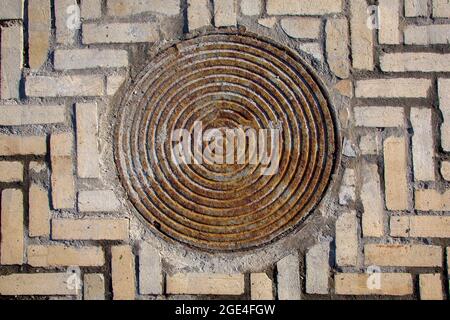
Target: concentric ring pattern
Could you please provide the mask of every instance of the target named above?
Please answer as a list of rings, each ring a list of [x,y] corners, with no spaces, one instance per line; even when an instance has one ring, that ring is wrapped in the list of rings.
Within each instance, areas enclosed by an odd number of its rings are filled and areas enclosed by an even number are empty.
[[[298,226],[321,199],[329,184],[336,156],[336,130],[333,115],[320,85],[296,53],[283,46],[257,36],[235,31],[209,34],[180,42],[155,56],[128,88],[119,105],[119,116],[115,134],[115,156],[120,178],[134,206],[160,235],[200,249],[225,251],[254,248],[271,242]],[[203,129],[249,127],[256,130],[269,129],[276,122],[281,129],[279,171],[272,175],[262,175],[261,164],[252,164],[247,160],[242,164],[177,163],[172,156],[174,130],[185,129],[192,134],[195,122],[203,123]]]

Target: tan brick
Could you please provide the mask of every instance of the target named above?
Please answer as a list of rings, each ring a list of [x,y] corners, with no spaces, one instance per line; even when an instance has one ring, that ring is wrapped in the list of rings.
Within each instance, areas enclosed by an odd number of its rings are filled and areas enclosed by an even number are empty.
[[[379,15],[380,19],[379,38],[379,43],[384,44],[400,44],[401,39],[400,30],[400,0],[379,0]]]
[[[321,61],[325,60],[323,58],[322,48],[320,44],[313,42],[311,43],[305,43],[299,44],[298,49],[310,55],[314,58],[320,61]]]
[[[38,245],[29,245],[27,250],[28,264],[34,267],[50,267],[73,266],[100,266],[104,265],[105,261],[103,249],[100,247],[93,247],[87,246],[79,247],[70,247],[62,245],[52,245],[48,246]]]
[[[444,151],[450,151],[450,79],[438,79],[439,106],[440,110],[442,113],[443,119],[444,121],[441,126],[441,144]]]
[[[450,2],[447,1],[449,0],[433,0],[433,17],[450,18]]]
[[[450,41],[450,25],[439,25],[419,26],[415,26],[411,25],[406,27],[404,33],[405,40],[405,44],[419,45],[438,44],[448,44]]]
[[[38,70],[44,64],[48,57],[50,40],[51,20],[50,2],[47,0],[28,1],[28,43],[29,65],[31,69]]]
[[[5,105],[0,107],[0,125],[7,126],[15,126],[28,125],[45,124],[60,123],[65,122],[65,107],[62,105]]]
[[[435,176],[434,151],[435,151],[434,140],[432,130],[432,114],[431,109],[421,108],[411,108],[411,121],[414,132],[412,140],[414,176],[416,181],[435,181]]]
[[[129,223],[128,219],[52,219],[52,238],[58,240],[124,240],[128,239],[128,233]]]
[[[280,21],[280,24],[282,28],[289,36],[293,38],[310,39],[316,39],[319,37],[321,25],[321,20],[317,18],[305,17],[288,17],[290,18],[285,18]]]
[[[419,267],[437,267],[442,265],[442,247],[426,245],[407,245],[385,244],[368,244],[364,246],[365,260],[365,265],[390,266]]]
[[[78,69],[99,68],[115,68],[126,67],[128,64],[128,54],[126,50],[106,49],[72,49],[68,50],[55,50],[54,65],[56,70]]]
[[[174,16],[180,14],[180,0],[108,0],[107,5],[109,15],[120,16],[124,16],[150,12],[162,14],[169,16]]]
[[[351,42],[353,66],[355,69],[366,70],[374,70],[374,56],[373,52],[374,42],[374,31],[369,29],[367,26],[367,20],[368,16],[367,12],[368,4],[366,0],[350,0],[351,18]]]
[[[389,137],[384,142],[384,163],[385,167],[384,174],[385,180],[386,206],[388,210],[404,210],[408,209],[408,201],[409,195],[407,173],[408,168],[407,161],[406,141],[405,138]]]
[[[405,16],[408,17],[419,17],[419,16],[423,17],[428,15],[428,0],[405,0]]]
[[[372,275],[366,274],[339,273],[335,277],[335,286],[336,294],[341,295],[378,295],[401,296],[409,295],[413,294],[413,288],[412,277],[410,274],[400,273],[380,273],[380,282],[379,288],[376,284],[372,285],[369,278]]]
[[[4,189],[1,194],[1,221],[0,225],[1,229],[0,256],[0,264],[5,265],[21,265],[24,261],[24,219],[23,196],[22,191],[17,189]]]
[[[444,300],[442,280],[441,274],[422,274],[419,276],[420,296],[420,300]]]
[[[425,189],[423,190],[416,190],[415,195],[415,209],[423,211],[450,211],[450,190],[445,191],[444,193],[440,193],[439,191],[431,189]]]
[[[210,295],[240,295],[244,294],[244,274],[220,274],[198,273],[178,273],[172,276],[168,275],[166,279],[166,290],[167,294],[187,294]]]
[[[266,273],[253,273],[250,275],[251,289],[251,300],[274,300],[273,288],[273,284],[272,280],[268,277]]]
[[[100,178],[100,167],[99,162],[100,162],[97,139],[98,137],[98,117],[97,104],[95,103],[76,103],[76,123],[77,145],[77,164],[78,176],[82,178]]]
[[[84,284],[83,282],[84,294],[83,299],[86,300],[105,300],[105,282],[103,274],[85,274],[84,277]]]
[[[357,228],[358,226],[358,222],[356,216],[356,212],[352,211],[353,212],[347,212],[341,215],[338,219],[336,223],[336,264],[340,266],[356,266],[358,263],[358,232]]]
[[[409,225],[410,221],[409,217],[405,216],[392,216],[390,219],[390,235],[394,237],[408,237],[409,235],[410,227]]]
[[[50,236],[50,209],[49,202],[48,191],[42,187],[36,184],[32,183],[30,187],[29,194],[29,237]]]
[[[211,12],[208,6],[208,0],[188,0],[188,7],[187,11],[188,19],[188,25],[189,31],[191,31],[204,27],[211,25]]]
[[[438,238],[450,238],[450,217],[444,216],[406,216],[404,217],[395,217],[391,218],[391,230],[394,228],[396,235],[406,237]]]
[[[42,136],[16,136],[0,135],[0,155],[4,156],[21,155],[45,155],[47,150],[46,149],[46,138]]]
[[[402,78],[395,78],[393,79],[378,79],[360,80],[356,82],[355,96],[362,98],[397,98],[401,97],[408,98],[427,98],[429,90],[431,86],[431,79]]]
[[[369,106],[367,107],[355,107],[354,110],[355,122],[356,126],[367,127],[404,127],[405,123],[405,116],[404,111],[402,107],[387,107],[381,106],[377,107],[373,106]]]
[[[111,270],[112,284],[113,296],[114,300],[131,300],[135,299],[135,269],[134,256],[131,247],[126,245],[121,246],[113,246],[111,249],[112,258],[111,261]]]
[[[10,26],[2,26],[0,29],[1,30],[0,53],[1,58],[0,65],[1,76],[0,79],[0,95],[1,99],[18,99],[20,96],[19,90],[21,77],[22,77],[23,54],[23,27],[20,25],[14,24]]]
[[[67,282],[68,280],[68,273],[35,273],[33,274],[15,274],[0,276],[0,295],[9,295],[13,296],[20,295],[76,295],[78,290],[73,286],[69,286]]]
[[[301,291],[302,293],[300,278],[300,271],[299,258],[297,254],[292,254],[277,262],[277,282],[278,300],[301,300]]]
[[[0,20],[10,20],[17,19],[21,20],[23,17],[23,8],[24,0],[2,0],[2,9],[0,12]]]
[[[262,0],[241,0],[240,6],[242,14],[244,15],[253,16],[259,16],[262,10]]]
[[[155,42],[159,40],[159,35],[158,33],[157,24],[153,22],[149,22],[145,23],[116,23],[100,24],[88,23],[83,25],[83,44],[104,43],[130,43],[151,42]]]
[[[349,80],[340,80],[339,83],[338,81],[334,87],[341,95],[351,98],[352,96],[353,98],[353,82]]]
[[[381,70],[387,72],[409,72],[413,71],[426,72],[450,72],[450,54],[445,54],[425,52],[418,52],[416,53],[384,53],[380,58]]]
[[[236,0],[214,0],[214,22],[216,27],[232,26],[236,26],[237,22],[237,5]]]
[[[60,134],[52,134],[50,142],[50,148],[52,172],[51,178],[52,190],[52,201],[54,209],[65,209],[74,208],[75,200],[75,194],[73,170],[73,160],[71,155],[73,146],[73,137],[71,133],[62,133]]]
[[[32,97],[54,97],[87,96],[100,96],[104,94],[104,77],[99,75],[71,75],[67,76],[29,76],[26,78],[25,87],[26,95]]]
[[[23,165],[21,162],[11,161],[0,161],[0,182],[4,182],[8,183],[15,182],[22,182],[23,180]]]
[[[139,290],[140,294],[147,295],[159,295],[163,294],[163,277],[162,264],[161,257],[158,251],[148,243],[143,243],[139,251]]]
[[[329,288],[329,283],[330,267],[329,263],[330,255],[330,242],[322,242],[317,244],[309,249],[306,254],[306,292],[310,294],[328,294]]]
[[[122,85],[125,80],[126,76],[124,75],[112,75],[107,77],[107,95],[114,95]]]
[[[80,26],[80,21],[77,21],[77,11],[79,8],[76,0],[59,0],[55,2],[55,9],[56,40],[58,44],[69,45],[73,44],[75,40],[75,33]]]
[[[362,232],[364,237],[382,237],[384,234],[384,207],[381,193],[380,178],[377,164],[363,161],[362,168],[362,175],[361,200],[363,205],[362,224]]]
[[[102,0],[81,0],[81,17],[84,19],[93,19],[100,18],[102,15]],[[110,1],[108,1],[108,5]]]
[[[274,27],[277,22],[277,18],[275,17],[271,17],[269,18],[264,18],[258,19],[258,24],[260,24],[260,25],[270,29]]]
[[[112,190],[94,190],[92,191],[83,191],[79,192],[78,199],[78,207],[81,212],[106,212],[117,211],[120,207],[120,203]]]
[[[339,204],[342,205],[347,205],[352,202],[356,201],[356,179],[355,170],[351,168],[346,168],[348,169],[345,169],[339,192]]]
[[[448,181],[450,181],[450,161],[443,161],[441,165],[441,173],[444,179]]]
[[[361,137],[359,145],[360,152],[364,155],[378,155],[382,149],[381,142],[383,141],[379,132],[374,132],[376,133],[370,133],[365,135]]]
[[[338,13],[342,11],[342,0],[317,0],[313,2],[306,0],[267,0],[267,13],[270,15],[319,15],[333,13]]]
[[[349,52],[348,48],[349,44],[348,39],[349,33],[347,20],[344,18],[335,18],[331,19],[328,19],[326,25],[326,48],[328,63],[331,70],[338,78],[348,78],[350,74],[350,69]]]

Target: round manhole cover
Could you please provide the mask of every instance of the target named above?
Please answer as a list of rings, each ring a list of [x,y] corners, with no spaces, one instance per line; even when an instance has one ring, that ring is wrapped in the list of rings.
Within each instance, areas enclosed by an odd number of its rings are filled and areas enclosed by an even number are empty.
[[[115,135],[115,157],[121,180],[133,205],[160,235],[201,249],[216,250],[237,250],[257,247],[273,241],[298,226],[313,208],[318,204],[329,184],[336,156],[336,129],[333,115],[319,83],[296,53],[283,46],[257,36],[239,32],[223,32],[201,36],[180,42],[155,56],[128,88],[119,105],[119,117]]]

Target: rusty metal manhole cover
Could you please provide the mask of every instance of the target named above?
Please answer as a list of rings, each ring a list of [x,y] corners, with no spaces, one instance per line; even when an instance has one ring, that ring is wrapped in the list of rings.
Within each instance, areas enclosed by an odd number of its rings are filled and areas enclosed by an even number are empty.
[[[263,38],[245,33],[228,31],[201,36],[180,42],[155,56],[135,80],[131,82],[119,105],[119,117],[115,135],[115,157],[121,180],[132,203],[160,235],[201,249],[225,251],[253,248],[273,241],[298,226],[321,199],[330,181],[336,154],[336,138],[334,118],[320,85],[296,53],[285,47]],[[227,163],[202,162],[182,163],[174,156],[174,136],[181,129],[193,135],[199,122],[203,129],[249,128],[257,132],[277,128],[279,133],[278,170],[273,174],[264,174],[263,163],[252,162],[248,136],[244,141],[246,156],[239,161]],[[277,141],[274,135],[267,134],[263,140]],[[225,146],[232,145],[230,140],[223,139]],[[262,146],[254,150],[264,150]]]

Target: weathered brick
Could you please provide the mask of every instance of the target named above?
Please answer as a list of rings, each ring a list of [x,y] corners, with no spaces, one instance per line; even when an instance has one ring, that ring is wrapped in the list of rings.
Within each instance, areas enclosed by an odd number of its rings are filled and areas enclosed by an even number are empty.
[[[336,294],[341,295],[379,295],[400,296],[411,295],[413,292],[412,276],[410,274],[400,273],[381,273],[375,276],[379,276],[380,281],[379,283],[379,287],[370,285],[370,281],[369,277],[374,276],[368,274],[344,273],[340,273],[335,276],[335,286]]]
[[[200,28],[208,26],[211,24],[211,12],[208,6],[208,0],[188,0],[188,7],[187,11],[188,17],[188,25],[189,31],[193,31]]]
[[[356,200],[356,181],[355,170],[350,168],[346,168],[348,169],[345,169],[339,192],[339,204],[342,205],[346,205]]]
[[[80,25],[77,15],[79,8],[76,0],[59,0],[55,2],[55,9],[56,40],[58,44],[69,45],[73,44],[75,40],[75,32],[79,29]]]
[[[244,294],[244,274],[220,274],[198,273],[178,273],[171,276],[167,276],[166,281],[166,290],[167,294],[187,294],[210,295],[240,295]]]
[[[358,242],[359,244],[358,235],[358,222],[356,216],[356,212],[352,211],[343,214],[339,217],[336,223],[336,264],[339,266],[356,266],[358,263]]]
[[[400,44],[401,39],[400,30],[400,0],[379,0],[379,15],[380,19],[379,38],[379,43],[384,44]]]
[[[215,26],[217,27],[232,26],[236,26],[237,22],[237,15],[236,0],[214,0],[214,18]]]
[[[262,0],[241,0],[240,8],[243,15],[254,16],[260,15],[260,14],[262,10]]]
[[[50,232],[50,210],[49,199],[47,190],[37,184],[31,183],[29,191],[29,237],[49,236]]]
[[[106,49],[72,49],[68,50],[55,50],[54,65],[56,70],[76,69],[99,68],[115,68],[126,67],[128,64],[128,54],[126,50]]]
[[[450,18],[450,2],[447,0],[433,0],[433,17]]]
[[[0,95],[1,99],[17,99],[21,96],[19,92],[20,86],[20,81],[22,76],[23,54],[23,27],[20,25],[14,24],[10,26],[1,26],[0,57],[1,55],[0,68],[1,74],[0,81]]]
[[[429,90],[431,86],[431,79],[402,78],[395,78],[393,79],[378,79],[360,80],[356,82],[355,96],[362,98],[397,98],[401,97],[408,98],[427,98]]]
[[[425,52],[407,52],[405,53],[386,53],[380,56],[381,70],[387,72],[409,72],[413,71],[426,72],[450,72],[450,54],[445,54]]]
[[[68,273],[34,273],[32,274],[13,274],[0,276],[0,295],[9,295],[13,296],[20,295],[50,295],[54,296],[61,295],[77,295],[77,287],[68,285]]]
[[[153,22],[149,22],[145,23],[119,23],[97,24],[91,23],[83,24],[83,44],[106,43],[130,43],[151,42],[155,42],[159,40],[159,36],[157,26],[157,24]]]
[[[446,190],[444,193],[440,193],[439,191],[431,189],[425,189],[421,190],[415,190],[415,209],[423,211],[450,211],[450,190]]]
[[[405,44],[418,45],[441,44],[448,44],[450,41],[450,25],[437,25],[419,26],[415,26],[411,25],[406,27],[404,32]]]
[[[267,0],[267,13],[270,15],[318,15],[334,13],[338,13],[342,11],[342,0],[319,0],[312,2],[308,0]]]
[[[334,87],[341,95],[345,96],[350,98],[353,97],[353,82],[350,80],[339,80]]]
[[[128,233],[129,223],[128,219],[52,219],[52,238],[58,240],[124,240],[128,239]]]
[[[405,0],[405,16],[408,17],[419,17],[419,16],[423,17],[428,15],[428,0]]]
[[[411,108],[411,121],[414,132],[412,140],[414,176],[416,181],[434,181],[435,177],[434,150],[435,152],[434,140],[432,130],[432,113],[430,108]]]
[[[162,14],[169,16],[174,16],[180,14],[180,0],[108,0],[107,5],[109,15],[120,16],[132,15],[149,12],[157,13]]]
[[[24,261],[24,219],[23,196],[22,191],[17,189],[4,189],[1,194],[1,221],[0,225],[1,229],[0,256],[0,264],[5,265],[21,265]]]
[[[125,80],[125,75],[110,75],[112,76],[107,76],[107,87],[106,92],[107,90],[107,95],[114,95],[118,90],[121,86]]]
[[[17,19],[21,20],[23,17],[23,8],[24,0],[2,0],[2,9],[0,12],[0,20],[12,20]]]
[[[441,274],[422,274],[419,276],[420,296],[420,300],[444,300],[442,281]]]
[[[437,267],[442,265],[442,248],[437,246],[423,245],[407,245],[385,244],[368,244],[364,246],[365,260],[365,265],[390,266],[419,267]]]
[[[444,121],[441,126],[441,144],[444,151],[450,151],[450,79],[438,79],[439,104],[440,111],[442,112],[443,119]]]
[[[368,4],[366,0],[350,0],[351,16],[351,42],[353,66],[355,69],[366,70],[374,70],[374,56],[373,52],[374,42],[374,31],[367,27],[367,22],[368,16],[367,12]]]
[[[82,0],[81,3],[81,17],[84,19],[93,19],[100,18],[102,15],[102,0]],[[109,0],[108,3],[110,2]]]
[[[277,18],[275,17],[270,17],[268,18],[264,18],[258,19],[258,24],[260,24],[260,25],[270,29],[271,28],[273,28],[277,22]]]
[[[404,109],[401,107],[380,107],[371,106],[367,107],[355,107],[354,110],[355,122],[356,126],[367,127],[403,127],[405,124],[405,118]]]
[[[29,76],[26,78],[25,87],[26,95],[32,97],[55,97],[78,96],[100,96],[104,94],[104,77],[99,75],[71,75],[67,76]]]
[[[112,258],[111,261],[111,270],[112,284],[113,296],[114,300],[131,300],[135,299],[135,267],[134,256],[132,252],[132,248],[126,244],[121,246],[113,246],[111,249]]]
[[[251,289],[251,300],[274,300],[273,288],[273,284],[272,280],[268,277],[266,273],[253,273],[250,275]]]
[[[100,171],[98,145],[97,139],[98,133],[98,117],[97,104],[95,103],[76,103],[76,124],[77,146],[77,164],[78,176],[82,178],[100,178]]]
[[[444,179],[448,181],[450,181],[450,161],[443,161],[441,165],[441,173]]]
[[[375,133],[370,133],[362,136],[360,140],[359,147],[360,150],[363,155],[375,155],[379,154],[382,149],[381,143],[382,139],[380,134],[377,132]]]
[[[23,180],[23,165],[21,162],[13,161],[0,161],[0,182],[4,182],[8,183],[15,182],[22,182]]]
[[[362,216],[362,232],[364,237],[382,237],[384,234],[384,207],[381,193],[380,178],[377,164],[363,161],[362,168],[362,176],[361,199],[364,210]]]
[[[105,261],[103,249],[100,247],[92,247],[88,246],[78,247],[70,247],[62,245],[52,245],[48,246],[38,245],[29,245],[27,249],[28,264],[34,267],[49,267],[72,266],[100,266],[104,265]]]
[[[277,262],[277,277],[278,299],[281,300],[301,300],[301,293],[302,292],[300,279],[300,271],[299,258],[297,254],[292,254]]]
[[[47,150],[46,149],[46,138],[42,136],[16,136],[0,135],[0,155],[4,156],[21,155],[45,155]]]
[[[50,149],[52,172],[51,176],[52,194],[52,201],[54,209],[65,209],[74,208],[75,202],[75,194],[73,170],[72,147],[73,149],[73,135],[70,133],[62,133],[58,134],[52,134],[50,142]]]
[[[288,17],[290,18],[285,18],[280,21],[280,24],[282,28],[289,36],[293,38],[310,39],[316,39],[319,37],[321,25],[321,20],[317,18],[305,17]]]
[[[344,18],[332,18],[327,20],[326,27],[326,48],[328,63],[331,70],[338,78],[348,78],[350,73],[350,69],[349,52],[348,48],[349,44],[348,35],[349,33],[347,20]]]
[[[83,285],[84,291],[83,299],[86,300],[105,300],[105,282],[103,274],[85,274],[84,277],[84,281]]]
[[[450,217],[444,216],[404,216],[400,217],[391,217],[391,235],[401,237],[412,237],[435,238],[450,238]]]
[[[316,43],[312,42],[314,43],[303,43],[298,45],[299,50],[304,52],[310,55],[314,58],[320,61],[323,61],[323,57],[322,48],[320,44]]]
[[[13,126],[30,125],[43,124],[60,123],[65,122],[65,107],[62,105],[5,105],[0,107],[0,125],[5,126]]]
[[[328,294],[329,288],[329,280],[330,268],[329,264],[330,252],[330,242],[321,242],[308,250],[306,254],[306,292],[310,294]]]
[[[51,19],[50,2],[47,0],[28,1],[28,43],[29,65],[31,69],[36,70],[40,68],[44,64],[48,57],[50,39]]]
[[[78,197],[78,208],[80,212],[108,212],[117,211],[120,207],[120,203],[112,190],[95,190],[91,191],[80,191]]]
[[[406,141],[405,138],[389,137],[384,142],[384,159],[385,169],[384,174],[385,180],[386,206],[388,210],[404,210],[408,209],[408,201],[409,195],[407,175],[408,166],[407,161]]]
[[[139,288],[140,294],[147,295],[159,295],[163,294],[163,281],[162,264],[160,255],[158,251],[148,243],[142,243],[141,247],[139,251]]]

